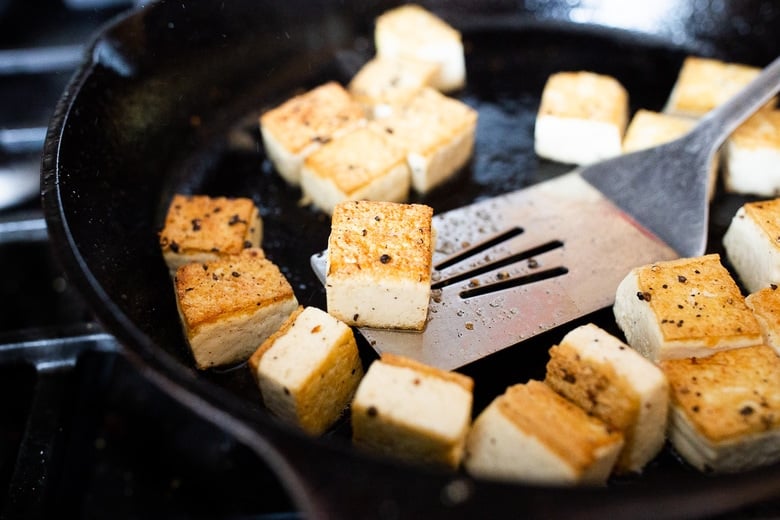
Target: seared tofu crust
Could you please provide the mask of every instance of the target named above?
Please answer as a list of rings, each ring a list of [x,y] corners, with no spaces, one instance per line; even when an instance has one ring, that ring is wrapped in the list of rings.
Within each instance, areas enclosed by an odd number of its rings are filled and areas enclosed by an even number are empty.
[[[412,58],[389,58],[375,57],[364,65],[353,78],[348,86],[348,90],[356,101],[371,108],[374,116],[379,118],[392,110],[391,105],[405,104],[425,87],[430,85],[439,68],[437,64]]]
[[[582,408],[589,414],[598,418],[624,434],[625,444],[616,466],[616,472],[639,472],[662,448],[664,444],[668,409],[668,384],[664,375],[658,367],[615,337],[593,324],[588,324],[576,328],[566,334],[559,344],[551,347],[545,382],[553,389]]]
[[[406,151],[390,139],[386,134],[364,127],[353,131],[323,146],[305,159],[301,179],[302,189],[306,199],[330,215],[337,204],[346,200],[381,200],[395,202],[405,201],[408,197],[410,182],[410,173],[406,161]]]
[[[365,115],[363,109],[339,83],[331,81],[304,93],[293,97],[280,105],[266,112],[261,116],[260,121],[263,131],[270,133],[289,152],[296,153],[313,144],[320,144],[330,141],[340,130],[363,121]]]
[[[179,268],[174,279],[176,300],[185,334],[197,365],[200,369],[246,361],[262,342],[275,332],[298,305],[296,298],[290,285],[277,266],[264,257],[262,249],[250,248],[230,257],[207,263],[191,263]]]
[[[169,266],[173,271],[182,264],[192,261],[215,260],[221,256],[238,254],[244,249],[251,247],[260,247],[262,236],[262,222],[259,216],[257,207],[251,199],[243,198],[210,197],[205,195],[191,195],[175,194],[170,203],[163,228],[159,234],[159,241],[162,252]]]
[[[746,303],[756,317],[761,327],[763,339],[765,344],[775,350],[775,352],[780,356],[780,291],[777,284],[772,284],[756,292],[749,294],[746,298]]]
[[[671,387],[672,408],[670,438],[677,452],[699,471],[721,473],[743,471],[780,461],[780,359],[772,349],[764,345],[753,347],[723,351],[706,358],[693,358],[664,361],[660,365],[668,377]]]
[[[542,382],[532,380],[525,384],[513,385],[481,412],[474,423],[468,438],[464,463],[468,472],[476,476],[505,480],[561,485],[585,483],[604,484],[623,445],[623,435],[602,421],[589,415],[578,406],[558,394]]]
[[[664,112],[693,117],[700,117],[732,97],[757,76],[760,72],[759,68],[736,63],[730,63],[715,59],[693,56],[689,56],[684,61]]]
[[[334,212],[328,246],[328,264],[326,274],[327,311],[350,325],[382,328],[395,328],[421,330],[425,325],[430,299],[433,244],[432,209],[427,205],[366,201],[355,201],[339,204]]]
[[[432,222],[433,210],[430,206],[419,204],[407,204],[376,201],[350,201],[338,205],[332,219],[332,228],[328,246],[329,255],[328,274],[344,278],[359,274],[378,279],[407,279],[419,282],[430,281],[432,265]]]
[[[265,257],[262,250],[253,248],[242,251],[238,256],[204,264],[192,264],[182,267],[176,274],[176,293],[188,330],[195,332],[203,325],[217,321],[228,315],[235,314],[250,313],[260,307],[294,297],[292,288],[277,266]]]
[[[719,350],[757,345],[762,341],[758,322],[746,305],[741,291],[729,272],[721,263],[719,255],[712,254],[693,258],[685,258],[642,266],[631,271],[618,287],[613,308],[617,323],[624,333],[629,344],[651,360],[707,356]]]
[[[639,272],[639,287],[642,292],[635,297],[643,300],[653,309],[666,340],[727,337],[759,332],[757,324],[744,303],[744,298],[728,272],[719,260],[718,255],[709,255],[699,259],[685,259],[656,264]]]
[[[673,402],[682,408],[701,434],[713,442],[723,441],[748,434],[766,431],[780,426],[780,359],[774,351],[766,346],[762,346],[724,351],[706,358],[692,358],[664,361],[659,364],[670,382]]]

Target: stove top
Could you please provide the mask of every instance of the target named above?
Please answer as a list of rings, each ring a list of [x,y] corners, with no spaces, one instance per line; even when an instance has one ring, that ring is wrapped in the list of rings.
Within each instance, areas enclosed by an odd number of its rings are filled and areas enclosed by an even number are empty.
[[[225,432],[188,410],[147,380],[124,355],[122,347],[94,321],[89,310],[63,274],[51,252],[38,196],[40,150],[49,116],[82,55],[91,35],[105,22],[134,5],[122,0],[0,1],[0,245],[0,380],[0,518],[80,517],[93,518],[298,518],[297,510],[275,476],[258,456]]]

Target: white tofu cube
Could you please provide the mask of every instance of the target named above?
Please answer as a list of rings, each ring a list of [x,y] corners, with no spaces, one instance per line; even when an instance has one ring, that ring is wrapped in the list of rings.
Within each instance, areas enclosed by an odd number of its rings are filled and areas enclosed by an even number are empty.
[[[336,422],[351,401],[364,372],[353,333],[347,325],[315,307],[299,307],[281,327],[258,348],[249,360],[249,366],[258,385],[265,405],[272,414],[312,435],[321,435]]]
[[[337,205],[333,215],[331,232],[328,243],[326,290],[328,312],[351,326],[421,330],[426,323],[431,291],[432,254],[433,250],[432,208],[424,205],[366,201],[353,201]]]
[[[541,157],[564,163],[584,165],[619,155],[622,151],[622,142],[628,116],[628,94],[618,81],[611,77],[590,72],[562,72],[551,75],[545,85],[534,129],[535,151]]]
[[[233,364],[246,361],[260,344],[273,334],[297,307],[298,303],[291,286],[276,265],[264,257],[262,250],[249,247],[238,254],[205,263],[190,263],[179,268],[174,279],[176,300],[183,327],[197,367],[202,369]]]
[[[188,195],[176,194],[171,200],[163,228],[159,234],[159,240],[164,259],[172,275],[182,266],[192,262],[207,262],[238,253],[247,248],[260,248],[263,228],[258,209],[251,199],[243,198],[210,197],[203,195]]]
[[[675,451],[694,467],[703,472],[712,473],[728,473],[752,469],[780,461],[780,359],[771,348],[761,345],[755,347],[724,351],[707,358],[690,358],[665,361],[660,364],[670,383],[672,407],[669,436]]]
[[[542,382],[532,380],[525,384],[510,386],[505,393],[497,398],[477,417],[468,436],[463,463],[467,471],[475,476],[499,480],[549,485],[605,484],[623,445],[623,435],[600,420],[591,416],[574,404],[556,393]]]
[[[361,103],[374,118],[384,117],[392,113],[393,106],[407,103],[425,87],[430,86],[439,68],[436,63],[409,58],[388,58],[376,57],[364,65],[353,78],[348,87],[349,91],[357,102]]]
[[[760,73],[759,68],[736,63],[729,63],[715,59],[689,56],[684,61],[679,72],[678,77],[663,112],[677,115],[698,118],[726,101],[742,89]],[[770,105],[775,105],[773,100]]]
[[[326,213],[331,214],[338,203],[350,200],[372,200],[396,202],[403,202],[408,198],[410,187],[410,174],[406,159],[406,151],[385,134],[369,127],[363,127],[328,143],[312,154],[305,161],[301,177],[301,187],[304,197]]]
[[[724,178],[724,187],[726,191],[743,194],[749,194],[767,197],[775,197],[780,195],[780,110],[763,110],[756,113],[735,130],[727,141],[724,148],[725,161]]]
[[[433,87],[444,92],[452,91],[466,85],[466,71],[464,51],[460,33],[440,18],[420,6],[409,4],[388,11],[377,18],[375,28],[375,44],[377,55],[383,58],[409,57],[438,64],[439,70],[432,82]]]
[[[773,284],[780,284],[780,243],[777,239],[780,235],[780,199],[747,203],[738,209],[723,237],[723,244],[728,259],[744,287],[751,293]]]
[[[336,82],[330,82],[297,96],[266,112],[260,117],[260,128],[266,154],[278,172],[290,185],[297,186],[300,182],[300,172],[304,159],[324,144],[365,123],[365,115],[362,105],[353,100],[347,91]]]
[[[419,193],[424,194],[443,183],[450,178],[467,163],[473,153],[477,120],[477,112],[467,105],[455,99],[447,97],[432,89],[426,87],[406,105],[396,107],[391,115],[382,119],[371,123],[372,127],[387,134],[394,142],[407,151],[407,160],[411,174],[411,184],[413,189]]]
[[[700,257],[679,259],[651,264],[633,269],[618,286],[613,310],[618,325],[623,332],[630,346],[652,361],[692,357],[703,358],[721,350],[754,346],[762,343],[761,331],[755,318],[746,305],[739,288],[727,269],[722,265],[717,253]]]
[[[357,448],[412,463],[432,466],[444,469],[456,469],[460,463],[467,434],[471,423],[473,380],[467,376],[434,368],[406,358],[384,353],[381,359],[373,362],[359,386],[351,406],[353,441]]]
[[[576,328],[566,334],[559,344],[550,348],[550,360],[547,365],[545,383],[557,392],[579,406],[589,414],[600,419],[622,433],[624,437],[625,444],[616,464],[616,473],[641,472],[645,465],[659,453],[665,441],[668,407],[668,384],[664,375],[658,367],[615,337],[593,324],[588,324]]]

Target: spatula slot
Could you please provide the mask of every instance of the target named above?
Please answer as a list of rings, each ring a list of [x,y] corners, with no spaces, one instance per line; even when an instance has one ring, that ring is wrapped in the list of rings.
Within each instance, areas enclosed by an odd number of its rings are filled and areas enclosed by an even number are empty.
[[[472,257],[493,247],[509,240],[523,233],[524,229],[520,227],[514,227],[504,232],[478,244],[471,246],[455,255],[439,263],[435,267],[436,270],[443,270],[462,261],[463,260]]]
[[[546,243],[511,254],[507,256],[497,258],[493,258],[488,262],[447,278],[438,280],[432,284],[432,289],[439,289],[466,280],[476,277],[491,271],[527,260],[532,259],[547,252],[563,247],[563,243],[557,239]],[[505,238],[501,241],[494,239],[490,240],[492,247],[497,245],[518,235],[519,233],[512,234],[505,233],[500,236]],[[481,243],[477,251],[470,250],[471,254],[467,256],[460,255],[462,260],[470,257],[485,251],[490,248],[483,248]],[[441,265],[436,267],[441,270]],[[450,261],[448,265],[454,265]]]
[[[485,285],[480,285],[460,292],[459,295],[461,299],[467,299],[508,289],[510,289],[534,283],[565,275],[568,273],[568,269],[564,267],[558,267],[541,271]]]

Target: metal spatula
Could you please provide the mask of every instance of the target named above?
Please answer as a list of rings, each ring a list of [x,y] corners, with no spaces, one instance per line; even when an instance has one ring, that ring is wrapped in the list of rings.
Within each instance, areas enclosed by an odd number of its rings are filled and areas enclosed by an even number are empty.
[[[363,328],[359,331],[377,351],[407,356],[444,369],[454,369],[612,304],[617,287],[631,268],[656,261],[704,254],[708,222],[708,188],[713,156],[727,137],[742,121],[768,102],[780,86],[780,57],[739,94],[704,117],[688,135],[669,144],[611,159],[533,186],[434,216],[437,238],[428,325],[422,333]],[[316,275],[325,284],[326,253],[318,253],[310,259]]]

